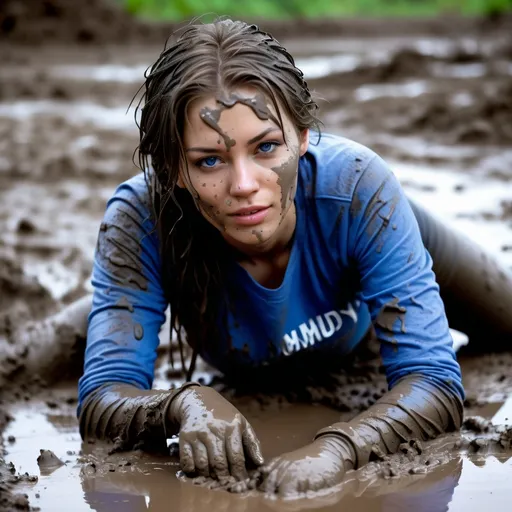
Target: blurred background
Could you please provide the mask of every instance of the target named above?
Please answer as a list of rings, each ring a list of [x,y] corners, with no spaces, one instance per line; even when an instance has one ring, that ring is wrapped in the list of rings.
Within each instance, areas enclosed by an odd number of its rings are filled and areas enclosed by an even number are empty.
[[[228,0],[3,0],[0,4],[0,259],[8,271],[3,288],[13,275],[28,276],[42,287],[51,305],[69,301],[86,292],[98,227],[106,201],[118,183],[139,171],[131,162],[138,136],[130,102],[142,84],[144,71],[157,57],[171,31],[196,16],[229,15],[257,23],[280,39],[294,56],[318,102],[325,130],[351,137],[377,151],[392,164],[408,193],[449,223],[488,248],[507,267],[512,263],[512,0],[315,0],[250,1]],[[11,298],[4,307],[13,307]]]
[[[293,19],[301,17],[308,18],[334,16],[404,16],[409,17],[453,14],[470,15],[494,15],[504,13],[512,7],[511,0],[342,0],[338,1],[320,0],[313,2],[305,0],[262,0],[258,2],[230,0],[212,0],[208,2],[201,0],[180,0],[176,1],[158,0],[118,0],[119,4],[125,7],[130,13],[150,18],[181,19],[210,12],[220,12],[233,16],[257,16],[263,18]]]

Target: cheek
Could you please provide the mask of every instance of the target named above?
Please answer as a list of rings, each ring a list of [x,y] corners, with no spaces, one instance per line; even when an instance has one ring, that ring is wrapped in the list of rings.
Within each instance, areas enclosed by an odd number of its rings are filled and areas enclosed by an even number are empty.
[[[271,168],[277,177],[277,186],[279,190],[281,198],[281,208],[285,210],[293,199],[295,195],[298,172],[298,155],[296,151],[290,150],[288,158],[282,161],[281,165]]]
[[[226,180],[224,175],[220,173],[214,173],[210,174],[198,172],[191,172],[190,177],[191,185],[199,197],[199,202],[210,205],[214,205],[218,204],[222,197],[225,186]]]

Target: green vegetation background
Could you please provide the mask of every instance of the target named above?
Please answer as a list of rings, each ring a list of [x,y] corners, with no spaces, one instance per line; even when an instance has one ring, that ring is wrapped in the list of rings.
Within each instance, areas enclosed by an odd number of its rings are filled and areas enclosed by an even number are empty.
[[[431,16],[443,14],[482,15],[497,14],[512,10],[512,0],[117,0],[123,3],[130,13],[150,18],[177,20],[205,14],[238,16],[282,19],[303,17],[308,18],[332,16],[360,16],[374,17],[397,16]]]

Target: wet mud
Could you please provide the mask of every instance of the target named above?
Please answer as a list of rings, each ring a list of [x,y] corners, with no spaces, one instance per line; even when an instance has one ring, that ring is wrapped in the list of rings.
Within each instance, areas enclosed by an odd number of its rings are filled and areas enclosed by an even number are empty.
[[[2,2],[0,6],[0,428],[0,510],[167,510],[170,502],[179,510],[339,510],[343,508],[364,511],[383,510],[470,510],[475,504],[508,511],[512,413],[512,351],[505,336],[500,341],[501,353],[485,353],[498,340],[473,338],[459,354],[466,391],[463,430],[431,442],[406,444],[392,457],[377,454],[374,462],[348,474],[344,483],[328,494],[284,503],[252,491],[236,496],[221,489],[210,489],[207,481],[192,482],[180,476],[175,442],[164,453],[130,452],[111,453],[101,444],[81,443],[76,416],[77,378],[81,370],[85,331],[81,309],[86,307],[93,254],[99,232],[107,244],[109,232],[100,225],[107,199],[119,183],[138,172],[131,159],[138,139],[129,103],[142,83],[144,70],[158,57],[170,27],[149,28],[98,0],[83,7],[67,0]],[[512,268],[512,232],[510,198],[512,194],[512,42],[509,18],[490,20],[450,20],[398,22],[364,21],[269,23],[261,27],[275,33],[294,55],[318,101],[325,130],[351,137],[376,150],[393,165],[407,192],[449,224],[461,230],[498,258],[505,267]],[[374,403],[386,390],[385,378],[373,348],[344,372],[313,372],[314,361],[303,361],[306,376],[283,387],[277,375],[267,375],[256,388],[247,378],[236,390],[199,360],[194,379],[211,384],[242,411],[257,433],[266,459],[309,443],[321,427],[348,420]],[[179,367],[169,368],[165,330],[154,388],[168,389],[184,379]],[[401,320],[400,306],[391,304],[378,320],[385,326]],[[67,307],[82,298],[81,307]]]

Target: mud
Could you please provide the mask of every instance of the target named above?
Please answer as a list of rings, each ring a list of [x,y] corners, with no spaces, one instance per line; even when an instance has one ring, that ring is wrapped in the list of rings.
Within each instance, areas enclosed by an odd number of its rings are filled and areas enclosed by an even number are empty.
[[[468,347],[459,353],[466,390],[464,430],[430,442],[402,446],[397,455],[378,459],[347,475],[347,479],[331,493],[290,502],[267,498],[253,491],[237,496],[179,476],[175,443],[170,445],[171,455],[138,451],[108,454],[103,446],[81,442],[76,417],[76,381],[81,365],[84,332],[66,306],[90,293],[89,274],[106,201],[118,183],[137,172],[131,158],[138,141],[130,101],[142,83],[144,70],[159,55],[170,27],[138,23],[99,0],[82,5],[66,0],[9,2],[0,3],[0,431],[3,435],[0,451],[0,509],[82,510],[164,510],[170,503],[182,510],[334,510],[431,509],[469,510],[476,505],[505,511],[509,507],[510,441],[512,378],[512,352],[502,338],[503,353],[484,353],[496,340],[471,338]],[[492,252],[505,266],[512,267],[512,227],[510,223],[512,112],[512,47],[510,18],[464,20],[448,18],[431,21],[330,20],[326,22],[271,22],[261,25],[286,43],[319,101],[324,129],[348,136],[372,147],[392,163],[408,194]],[[279,385],[279,375],[270,375],[257,388],[247,375],[236,391],[199,360],[194,379],[212,385],[239,408],[256,430],[266,460],[309,443],[323,426],[350,419],[376,402],[387,390],[380,362],[364,355],[345,372],[308,372],[301,380]],[[165,342],[160,355],[155,388],[168,389],[183,378],[179,370],[168,367]],[[56,466],[36,462],[44,450],[64,463]],[[401,312],[395,309],[382,322],[400,321]],[[297,363],[309,371],[316,363],[310,360]]]
[[[257,94],[252,97],[244,97],[232,92],[225,98],[219,97],[216,101],[222,106],[217,109],[211,109],[207,107],[202,108],[200,112],[200,116],[204,123],[217,132],[224,141],[227,152],[236,144],[236,140],[230,138],[220,127],[218,123],[222,114],[223,110],[231,108],[238,103],[248,106],[260,120],[265,120],[272,119],[278,127],[280,124],[276,117],[270,111],[263,95]]]

